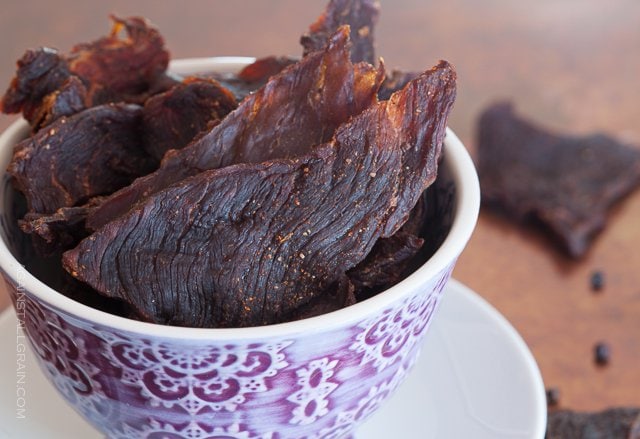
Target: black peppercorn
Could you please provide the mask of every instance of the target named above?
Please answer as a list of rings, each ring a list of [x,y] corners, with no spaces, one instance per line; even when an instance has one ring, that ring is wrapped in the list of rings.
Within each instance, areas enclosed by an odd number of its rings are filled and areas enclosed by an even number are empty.
[[[591,275],[590,282],[592,291],[600,291],[604,288],[605,282],[605,277],[603,272],[599,270],[595,270]]]
[[[547,407],[554,407],[558,406],[560,399],[560,392],[558,388],[556,387],[551,387],[547,389],[546,390]]]
[[[594,360],[597,365],[602,366],[607,365],[610,360],[610,348],[608,344],[603,342],[597,342],[594,347]]]

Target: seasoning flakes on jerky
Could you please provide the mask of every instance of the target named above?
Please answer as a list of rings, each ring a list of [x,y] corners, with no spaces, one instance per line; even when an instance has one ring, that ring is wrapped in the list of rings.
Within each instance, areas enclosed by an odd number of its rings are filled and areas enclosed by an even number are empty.
[[[515,115],[510,104],[501,103],[488,108],[482,115],[479,122],[478,145],[478,168],[484,203],[497,208],[518,220],[532,220],[543,225],[552,234],[571,257],[580,258],[586,253],[594,237],[604,226],[607,213],[611,206],[640,185],[640,149],[622,144],[607,136],[599,134],[582,137],[575,137],[548,132]]]
[[[168,149],[180,149],[187,145],[197,134],[218,123],[231,111],[236,108],[237,104],[233,95],[216,81],[212,79],[190,77],[164,93],[157,94],[146,101],[143,110],[144,146],[148,153],[159,161]]]
[[[312,52],[323,49],[334,32],[343,25],[349,25],[351,30],[351,39],[353,43],[351,51],[351,60],[355,63],[363,61],[372,65],[376,63],[374,44],[374,29],[378,19],[380,7],[378,1],[368,0],[331,0],[324,11],[316,21],[310,25],[309,32],[301,37],[301,43],[304,49],[303,55],[305,56]]]
[[[133,204],[158,191],[185,178],[208,169],[214,169],[237,163],[256,163],[274,158],[293,157],[307,153],[313,147],[330,139],[337,126],[375,102],[378,90],[384,76],[382,68],[376,69],[369,65],[353,65],[349,59],[349,27],[343,27],[333,36],[326,50],[312,54],[273,77],[264,87],[241,102],[237,109],[229,114],[217,125],[183,149],[168,152],[164,157],[159,169],[115,193],[89,215],[87,226],[94,230],[127,211]]]
[[[631,427],[636,417],[640,416],[640,409],[636,408],[614,408],[594,413],[576,412],[568,410],[551,411],[548,416],[548,423],[546,435],[546,439],[610,439],[615,438],[628,439],[635,439],[631,433]]]
[[[140,128],[142,117],[142,108],[132,104],[109,104],[91,108],[70,117],[63,117],[17,144],[8,171],[12,178],[15,186],[26,198],[29,212],[43,214],[55,212],[58,208],[74,206],[98,195],[107,194],[128,184],[136,177],[152,170],[156,163],[141,148]]]
[[[385,101],[374,104],[338,127],[328,143],[316,147],[304,155],[254,164],[246,163],[202,172],[150,196],[128,212],[95,232],[63,257],[64,266],[74,276],[109,297],[123,299],[140,315],[153,322],[192,326],[252,326],[278,322],[317,297],[342,278],[345,272],[363,260],[378,238],[391,236],[401,227],[423,192],[435,179],[447,118],[455,97],[455,74],[447,62],[441,62]]]

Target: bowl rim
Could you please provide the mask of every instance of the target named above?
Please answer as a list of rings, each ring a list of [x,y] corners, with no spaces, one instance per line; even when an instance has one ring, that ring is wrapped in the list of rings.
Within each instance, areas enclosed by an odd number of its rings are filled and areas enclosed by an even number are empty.
[[[144,322],[118,316],[93,308],[71,299],[50,287],[25,270],[9,250],[4,240],[0,238],[0,268],[18,287],[20,291],[32,296],[67,316],[107,328],[156,338],[192,340],[242,340],[272,338],[322,332],[352,324],[391,306],[401,298],[421,288],[426,280],[430,280],[453,264],[468,242],[477,222],[480,203],[480,191],[477,173],[469,153],[454,132],[447,127],[444,143],[444,163],[450,173],[456,188],[456,198],[454,219],[450,231],[442,244],[426,262],[406,278],[388,289],[366,300],[332,312],[304,319],[271,325],[237,328],[201,328],[170,326]],[[195,73],[215,70],[222,73],[236,71],[256,59],[249,57],[211,57],[173,60],[170,64],[170,71],[179,74]],[[24,119],[20,119],[9,126],[0,136],[0,163],[8,162],[9,151],[14,146],[9,144],[29,127]],[[1,194],[0,201],[4,202],[4,194]]]

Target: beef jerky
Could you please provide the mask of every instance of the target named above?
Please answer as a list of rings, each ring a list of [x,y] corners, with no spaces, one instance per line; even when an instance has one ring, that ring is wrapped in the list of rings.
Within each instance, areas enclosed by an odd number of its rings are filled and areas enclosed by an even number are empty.
[[[418,254],[424,243],[423,239],[418,236],[408,232],[400,230],[391,237],[378,239],[370,254],[359,264],[347,273],[358,293],[359,300],[373,295],[378,291],[393,285],[403,278],[405,274],[406,265]]]
[[[283,321],[291,321],[314,317],[320,315],[339,310],[356,303],[355,286],[347,276],[342,276],[336,283],[328,288],[328,290],[319,295],[306,304],[298,308],[289,316],[283,319]]]
[[[140,130],[142,111],[141,107],[129,104],[110,104],[91,108],[70,117],[61,118],[15,146],[13,157],[8,169],[16,188],[26,196],[29,212],[43,214],[55,212],[58,208],[74,206],[98,195],[107,194],[130,183],[134,178],[153,169],[155,162],[142,150]]]
[[[156,82],[165,80],[164,74],[169,63],[169,54],[164,45],[164,41],[159,32],[144,19],[139,17],[131,17],[123,19],[112,16],[113,26],[110,34],[93,42],[79,44],[74,47],[68,57],[69,70],[83,80],[87,86],[89,99],[95,105],[102,103],[123,101],[142,103],[148,96],[148,92]]]
[[[403,88],[408,82],[418,76],[420,72],[404,72],[397,70],[393,70],[391,74],[386,77],[379,91],[378,96],[379,100],[388,100],[392,93]]]
[[[32,236],[34,248],[39,255],[46,256],[52,255],[58,252],[72,248],[82,239],[88,235],[84,226],[87,213],[87,207],[82,206],[78,207],[67,207],[61,208],[52,214],[47,214],[27,213],[22,220],[19,221],[19,225],[22,231]]]
[[[143,113],[144,147],[148,153],[159,161],[167,150],[183,148],[200,132],[216,124],[237,106],[234,96],[217,82],[211,79],[196,78],[190,77],[166,92],[153,96],[145,102]]]
[[[628,439],[640,439],[640,410],[639,410],[634,421],[631,426],[629,434]]]
[[[109,102],[120,102],[143,103],[150,95],[166,90],[177,82],[165,73],[170,58],[160,34],[143,19],[138,17],[122,19],[112,17],[114,24],[110,35],[93,42],[80,44],[74,47],[69,56],[64,56],[54,49],[42,48],[27,51],[19,61],[16,74],[0,103],[0,111],[7,113],[21,113],[32,126],[34,131],[51,122],[62,115],[70,115],[85,108]],[[84,89],[79,89],[77,81],[83,83]],[[69,82],[72,77],[77,80]]]
[[[576,412],[565,410],[551,411],[548,416],[548,423],[546,435],[546,439],[626,439],[630,436],[631,425],[636,417],[640,414],[640,409],[636,408],[613,408],[601,412],[593,413]]]
[[[43,98],[41,103],[36,109],[33,117],[30,122],[33,128],[34,132],[50,124],[61,117],[66,116],[70,116],[87,108],[87,89],[79,78],[75,76],[70,76],[58,89]]]
[[[48,95],[59,89],[71,75],[66,60],[55,49],[43,47],[35,50],[28,50],[17,63],[17,71],[0,103],[0,111],[4,113],[23,113],[24,118],[31,123],[37,116],[38,109],[42,104],[42,100]]]
[[[607,212],[613,204],[620,200],[640,184],[640,150],[621,144],[609,137],[601,134],[579,137],[551,133],[515,115],[510,104],[497,104],[486,110],[480,118],[478,141],[478,167],[484,203],[489,206],[496,207],[517,220],[530,220],[543,225],[571,257],[578,258],[586,253],[594,237],[604,226]]]
[[[334,36],[325,51],[312,54],[273,77],[262,89],[243,100],[238,107],[209,132],[203,135],[183,149],[167,152],[159,169],[151,174],[138,179],[131,185],[117,192],[91,213],[87,221],[87,226],[94,230],[127,211],[133,204],[154,193],[185,178],[208,169],[214,169],[236,163],[256,163],[273,158],[290,157],[305,154],[312,147],[330,139],[337,126],[360,112],[376,100],[376,95],[383,76],[382,66],[377,70],[366,64],[352,64],[349,60],[349,43],[348,28],[343,27]]]
[[[371,0],[331,0],[324,11],[310,27],[308,32],[301,37],[301,43],[304,49],[303,54],[305,56],[314,51],[322,50],[331,36],[341,26],[349,24],[353,43],[351,51],[351,61],[356,62],[364,61],[372,65],[376,63],[374,44],[374,29],[378,19],[380,9],[378,2]]]
[[[325,291],[365,257],[378,238],[391,236],[400,228],[426,187],[434,181],[448,114],[455,96],[455,74],[447,62],[441,62],[385,101],[374,104],[339,127],[330,142],[312,149],[310,153],[295,158],[274,160],[256,164],[241,164],[202,172],[150,196],[128,212],[101,228],[64,255],[63,264],[72,275],[109,297],[124,299],[139,315],[153,322],[199,327],[208,326],[230,327],[269,324],[278,322]]]
[[[279,73],[286,67],[299,61],[299,59],[285,56],[268,56],[270,57],[261,58],[246,66],[239,73],[224,73],[214,72],[203,74],[202,76],[211,78],[216,80],[232,92],[238,102],[242,100],[266,84],[269,78]]]

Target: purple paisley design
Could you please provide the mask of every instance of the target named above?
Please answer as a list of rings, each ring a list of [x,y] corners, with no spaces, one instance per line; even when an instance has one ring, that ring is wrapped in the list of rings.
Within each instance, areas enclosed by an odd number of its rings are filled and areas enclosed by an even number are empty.
[[[409,371],[419,351],[419,341],[425,333],[437,307],[444,286],[450,275],[453,264],[390,306],[353,323],[301,333],[294,333],[284,338],[270,337],[267,329],[264,336],[245,340],[178,340],[115,330],[63,312],[18,289],[11,276],[3,275],[15,302],[19,294],[26,302],[25,328],[42,369],[61,395],[83,416],[110,439],[295,439],[302,438],[345,439],[390,396]]]

